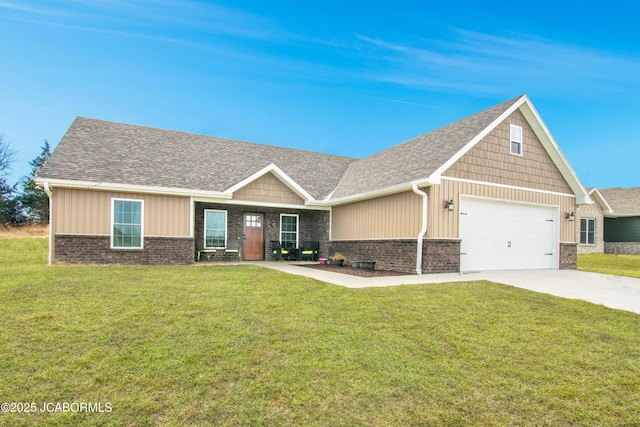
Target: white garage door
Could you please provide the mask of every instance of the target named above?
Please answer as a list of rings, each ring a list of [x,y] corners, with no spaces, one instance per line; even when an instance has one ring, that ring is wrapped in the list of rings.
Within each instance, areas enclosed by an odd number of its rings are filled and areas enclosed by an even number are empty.
[[[549,269],[556,268],[558,256],[558,245],[559,225],[557,215],[557,208],[550,207],[462,197],[460,205],[461,271],[536,269]]]

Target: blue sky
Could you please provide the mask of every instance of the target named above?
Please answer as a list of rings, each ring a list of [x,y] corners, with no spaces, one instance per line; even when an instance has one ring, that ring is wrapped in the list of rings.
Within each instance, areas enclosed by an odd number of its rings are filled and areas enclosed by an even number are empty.
[[[626,0],[606,2],[550,1],[524,2],[459,1],[443,2],[397,0],[393,2],[329,1],[318,2],[274,1],[78,0],[58,1],[0,0],[0,131],[19,153],[9,180],[13,183],[29,172],[28,162],[39,154],[44,138],[55,146],[76,116],[88,117],[358,157],[364,157],[526,92],[585,185],[603,188],[640,186],[640,39],[638,35],[639,1]]]

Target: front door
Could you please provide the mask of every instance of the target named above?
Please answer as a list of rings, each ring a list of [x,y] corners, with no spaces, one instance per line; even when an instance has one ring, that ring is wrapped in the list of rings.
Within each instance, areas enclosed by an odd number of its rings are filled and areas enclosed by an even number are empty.
[[[264,260],[264,255],[265,251],[264,246],[264,232],[263,227],[264,219],[263,214],[255,213],[244,213],[244,234],[245,238],[244,243],[244,260]]]

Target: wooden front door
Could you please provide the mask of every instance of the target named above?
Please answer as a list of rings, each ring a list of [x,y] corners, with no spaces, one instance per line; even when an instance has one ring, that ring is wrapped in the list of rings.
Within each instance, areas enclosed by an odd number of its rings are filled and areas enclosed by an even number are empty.
[[[264,218],[263,214],[255,213],[244,213],[244,260],[264,260],[264,255],[265,251],[264,244]]]

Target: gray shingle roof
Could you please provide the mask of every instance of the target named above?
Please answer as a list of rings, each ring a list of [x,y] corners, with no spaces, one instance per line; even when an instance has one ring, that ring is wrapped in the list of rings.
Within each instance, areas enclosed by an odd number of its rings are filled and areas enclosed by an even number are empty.
[[[372,191],[427,178],[457,153],[468,143],[517,101],[522,97],[518,97],[505,102],[400,144],[351,164],[337,186],[332,198],[338,198]]]
[[[75,120],[39,174],[39,180],[56,179],[220,192],[224,191],[273,163],[317,200],[324,200],[333,192],[331,199],[351,196],[427,178],[521,98],[520,96],[363,159],[353,158],[160,129],[124,124],[80,117]]]
[[[352,158],[186,133],[78,117],[73,123],[39,174],[39,179],[57,179],[164,187],[192,190],[215,191],[221,192],[273,163],[294,180],[316,199],[324,199],[333,189],[349,164],[357,159]]]
[[[613,210],[613,215],[636,215],[640,216],[640,187],[626,188],[616,187],[618,188],[614,188],[598,190]]]

